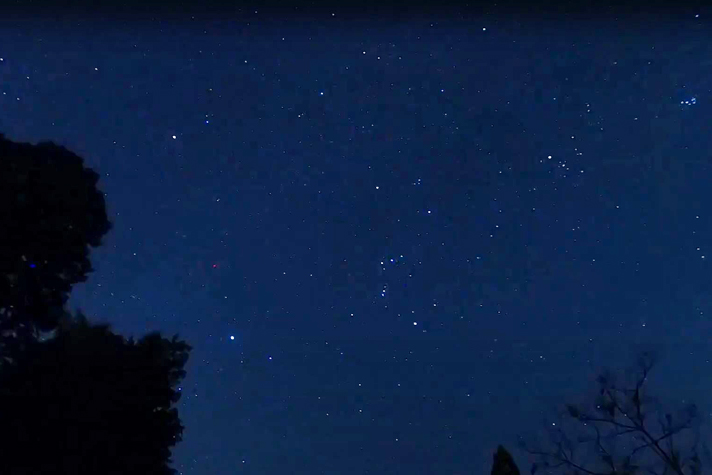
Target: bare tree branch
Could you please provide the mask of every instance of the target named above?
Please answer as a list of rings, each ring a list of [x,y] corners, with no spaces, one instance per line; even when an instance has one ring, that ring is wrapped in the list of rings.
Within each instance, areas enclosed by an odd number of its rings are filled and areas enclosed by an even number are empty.
[[[548,449],[535,449],[526,446],[522,447],[550,471],[558,469],[584,475],[629,475],[646,473],[652,475],[701,475],[701,463],[697,450],[700,435],[695,431],[690,444],[690,436],[684,436],[689,430],[693,430],[697,415],[696,406],[690,405],[686,406],[680,415],[673,417],[671,413],[661,413],[657,408],[657,403],[647,395],[647,385],[650,373],[656,363],[656,359],[649,352],[639,357],[637,373],[630,386],[618,384],[615,375],[604,371],[597,379],[599,390],[590,410],[585,410],[571,404],[565,406],[565,419],[575,423],[574,429],[585,434],[576,437],[561,424],[551,431]],[[660,427],[651,427],[651,415],[653,421],[657,420]],[[575,455],[583,455],[583,460],[576,460]],[[534,463],[533,470],[540,464]]]

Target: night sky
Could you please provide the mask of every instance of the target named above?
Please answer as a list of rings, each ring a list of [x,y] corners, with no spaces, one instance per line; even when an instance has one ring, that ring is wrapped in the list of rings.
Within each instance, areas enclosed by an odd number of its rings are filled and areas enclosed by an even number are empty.
[[[25,18],[0,20],[0,132],[15,141],[55,141],[80,155],[100,176],[113,228],[92,256],[95,272],[75,290],[70,304],[123,334],[139,336],[153,330],[186,339],[193,347],[178,409],[186,430],[174,453],[175,466],[183,475],[446,474],[486,473],[497,444],[509,446],[526,472],[529,463],[514,447],[517,435],[536,432],[556,405],[586,393],[600,367],[627,368],[640,349],[655,348],[664,355],[653,381],[660,395],[673,403],[693,399],[709,414],[712,322],[712,156],[712,43],[709,35],[711,11],[682,9],[663,16],[567,18],[490,13],[465,17],[348,18],[326,12],[309,16],[262,16],[258,8],[231,15],[138,20]]]

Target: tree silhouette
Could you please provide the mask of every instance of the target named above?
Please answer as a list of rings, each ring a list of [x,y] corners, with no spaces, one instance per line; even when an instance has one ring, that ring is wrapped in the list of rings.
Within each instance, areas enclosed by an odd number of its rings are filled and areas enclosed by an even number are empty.
[[[500,444],[493,456],[493,464],[491,472],[491,475],[518,475],[520,474],[519,470],[510,453]]]
[[[184,367],[191,349],[183,340],[162,338],[159,333],[151,333],[136,341],[114,334],[108,325],[90,324],[81,312],[74,318],[65,308],[72,285],[85,280],[91,269],[88,247],[97,247],[110,228],[103,195],[96,187],[98,175],[84,166],[81,158],[64,148],[50,143],[29,144],[12,142],[0,135],[0,320],[0,474],[105,475],[149,474],[166,475],[176,473],[169,466],[172,447],[181,440],[183,428],[174,405],[180,397],[179,382],[185,376]]]
[[[7,364],[0,373],[0,457],[2,472],[15,475],[46,474],[68,475],[171,474],[176,472],[169,467],[171,449],[181,438],[183,428],[173,404],[178,401],[181,392],[175,387],[185,375],[183,368],[191,347],[175,337],[169,341],[155,332],[135,341],[112,333],[107,325],[90,324],[80,312],[77,318],[67,317],[62,320],[53,338],[30,344],[12,364]]]
[[[63,308],[73,284],[84,281],[92,270],[89,260],[89,246],[97,247],[111,226],[107,217],[104,196],[97,188],[98,174],[83,166],[83,159],[66,149],[51,142],[41,142],[35,145],[10,141],[0,134],[0,252],[0,355],[7,359],[29,339],[36,338],[40,332],[52,330],[64,313]]]
[[[535,458],[531,473],[544,468],[547,472],[560,471],[567,474],[586,475],[629,475],[643,473],[654,475],[697,475],[701,473],[699,420],[695,404],[688,404],[674,414],[664,411],[648,391],[648,377],[656,362],[656,358],[650,353],[645,353],[638,359],[638,366],[632,381],[619,383],[619,378],[609,371],[604,371],[597,379],[598,391],[592,402],[586,405],[566,404],[561,422],[552,424],[549,428],[549,442],[543,447],[537,447],[521,442],[522,447]]]

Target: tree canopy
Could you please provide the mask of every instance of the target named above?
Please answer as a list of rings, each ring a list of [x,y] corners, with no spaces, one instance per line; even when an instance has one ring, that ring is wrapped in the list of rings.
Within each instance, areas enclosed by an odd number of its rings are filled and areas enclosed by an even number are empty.
[[[0,349],[6,356],[24,341],[40,332],[53,330],[64,313],[63,309],[73,285],[85,280],[92,269],[89,259],[89,247],[100,246],[102,237],[112,228],[107,216],[104,195],[97,188],[98,174],[85,166],[82,158],[63,147],[48,141],[35,144],[13,142],[0,133],[0,234]]]
[[[170,449],[181,440],[183,428],[174,405],[178,400],[181,392],[175,387],[185,375],[184,368],[191,347],[181,340],[163,338],[157,333],[151,333],[135,341],[110,332],[109,325],[91,325],[81,313],[76,317],[66,317],[52,339],[30,344],[12,365],[7,365],[0,373],[0,425],[3,429],[0,444],[3,473],[24,474],[100,474],[113,475],[134,473],[169,474],[176,473],[167,466],[170,461]]]
[[[65,307],[73,285],[86,279],[91,270],[88,248],[98,246],[111,225],[107,217],[104,196],[97,188],[98,174],[84,166],[82,158],[62,147],[46,142],[35,145],[13,142],[0,135],[0,323],[0,473],[11,475],[49,474],[64,475],[175,474],[170,465],[171,449],[181,440],[183,428],[175,406],[181,395],[178,385],[185,375],[184,369],[191,347],[176,336],[168,340],[155,331],[137,340],[116,334],[105,324],[93,324],[79,311],[75,317]]]

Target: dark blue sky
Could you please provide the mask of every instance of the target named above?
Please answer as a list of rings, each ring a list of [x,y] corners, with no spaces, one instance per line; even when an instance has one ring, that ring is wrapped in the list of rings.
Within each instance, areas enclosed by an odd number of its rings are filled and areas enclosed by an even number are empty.
[[[656,348],[665,354],[657,375],[660,393],[672,402],[694,398],[707,414],[712,332],[711,108],[712,72],[709,14],[681,8],[678,14],[651,22],[601,17],[589,21],[489,15],[463,21],[412,17],[399,22],[331,17],[261,19],[259,11],[219,19],[120,21],[92,19],[3,21],[0,26],[0,132],[15,141],[52,140],[81,155],[100,174],[114,228],[92,256],[96,272],[75,291],[71,304],[129,336],[155,330],[184,337],[193,347],[179,409],[187,431],[174,453],[175,465],[185,475],[270,474],[461,474],[487,471],[496,444],[513,445],[517,435],[536,431],[555,405],[583,394],[600,366],[627,367],[639,349]]]

